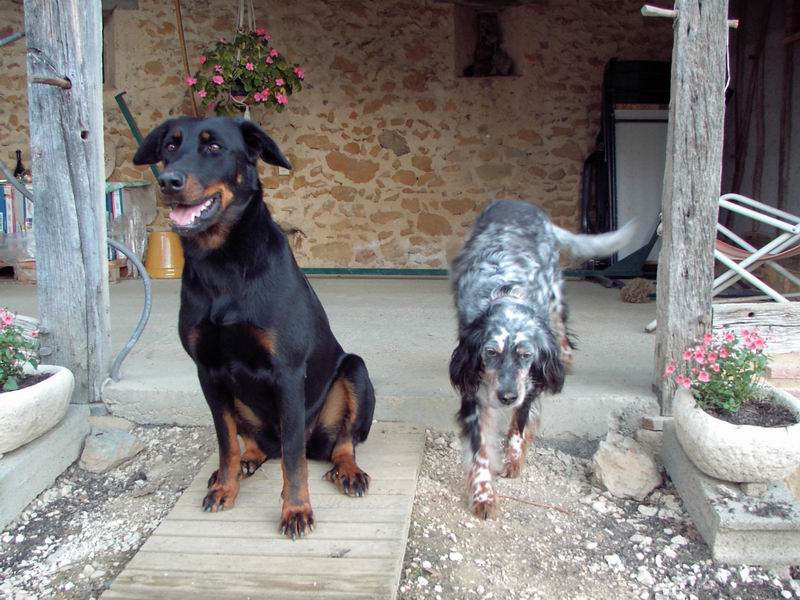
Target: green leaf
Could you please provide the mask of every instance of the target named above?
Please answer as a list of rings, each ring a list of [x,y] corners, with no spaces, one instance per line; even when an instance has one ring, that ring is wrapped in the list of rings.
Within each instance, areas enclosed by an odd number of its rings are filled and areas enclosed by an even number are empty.
[[[14,391],[18,389],[18,384],[15,378],[9,378],[5,383],[3,386],[3,391]]]

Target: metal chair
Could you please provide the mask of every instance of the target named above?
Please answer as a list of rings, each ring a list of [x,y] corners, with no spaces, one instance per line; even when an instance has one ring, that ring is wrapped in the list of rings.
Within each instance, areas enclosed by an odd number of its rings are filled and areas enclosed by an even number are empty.
[[[739,194],[729,193],[719,197],[719,207],[773,227],[777,230],[776,237],[760,248],[755,247],[721,223],[717,222],[716,229],[720,236],[715,240],[714,257],[728,269],[714,279],[711,297],[715,297],[742,279],[763,293],[759,296],[747,296],[746,300],[773,300],[779,303],[788,303],[790,298],[800,296],[800,291],[791,293],[779,293],[756,276],[752,271],[763,265],[773,270],[790,281],[800,290],[800,279],[778,263],[778,261],[800,255],[800,218]],[[657,328],[655,319],[645,327],[645,331],[652,332]],[[719,239],[723,236],[729,240]]]

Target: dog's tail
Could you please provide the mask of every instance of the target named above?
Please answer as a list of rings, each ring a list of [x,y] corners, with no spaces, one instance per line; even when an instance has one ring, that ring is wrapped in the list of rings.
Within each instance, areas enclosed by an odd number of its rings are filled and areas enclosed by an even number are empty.
[[[554,233],[560,247],[564,248],[575,258],[605,257],[612,254],[629,243],[633,238],[638,228],[637,219],[632,219],[617,231],[599,234],[574,234],[553,224]]]

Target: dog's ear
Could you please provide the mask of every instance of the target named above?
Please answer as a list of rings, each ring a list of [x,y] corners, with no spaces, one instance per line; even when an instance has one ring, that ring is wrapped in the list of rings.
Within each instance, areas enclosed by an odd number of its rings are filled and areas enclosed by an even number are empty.
[[[164,137],[175,122],[175,118],[166,121],[150,132],[142,141],[133,158],[133,163],[136,165],[154,164],[160,162],[162,159],[161,151]]]
[[[480,384],[482,368],[481,347],[483,339],[483,319],[481,318],[466,327],[460,332],[458,344],[452,354],[449,368],[451,383],[459,392],[463,396],[474,394]]]
[[[530,370],[531,377],[539,391],[548,391],[554,394],[558,393],[562,390],[565,379],[566,373],[565,365],[562,363],[560,349],[551,335],[547,335],[543,344],[538,348],[538,354],[534,360]]]
[[[257,125],[251,121],[243,119],[238,119],[241,132],[248,150],[248,155],[252,163],[255,163],[259,157],[267,163],[273,165],[289,169],[293,168],[278,146],[276,142]]]

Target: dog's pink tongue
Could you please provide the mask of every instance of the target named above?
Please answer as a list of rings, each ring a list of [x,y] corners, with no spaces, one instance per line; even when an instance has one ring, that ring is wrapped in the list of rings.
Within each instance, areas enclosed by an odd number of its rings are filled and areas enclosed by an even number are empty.
[[[184,226],[190,224],[194,218],[202,212],[202,205],[187,206],[179,205],[170,212],[169,216],[172,221],[178,225]]]

